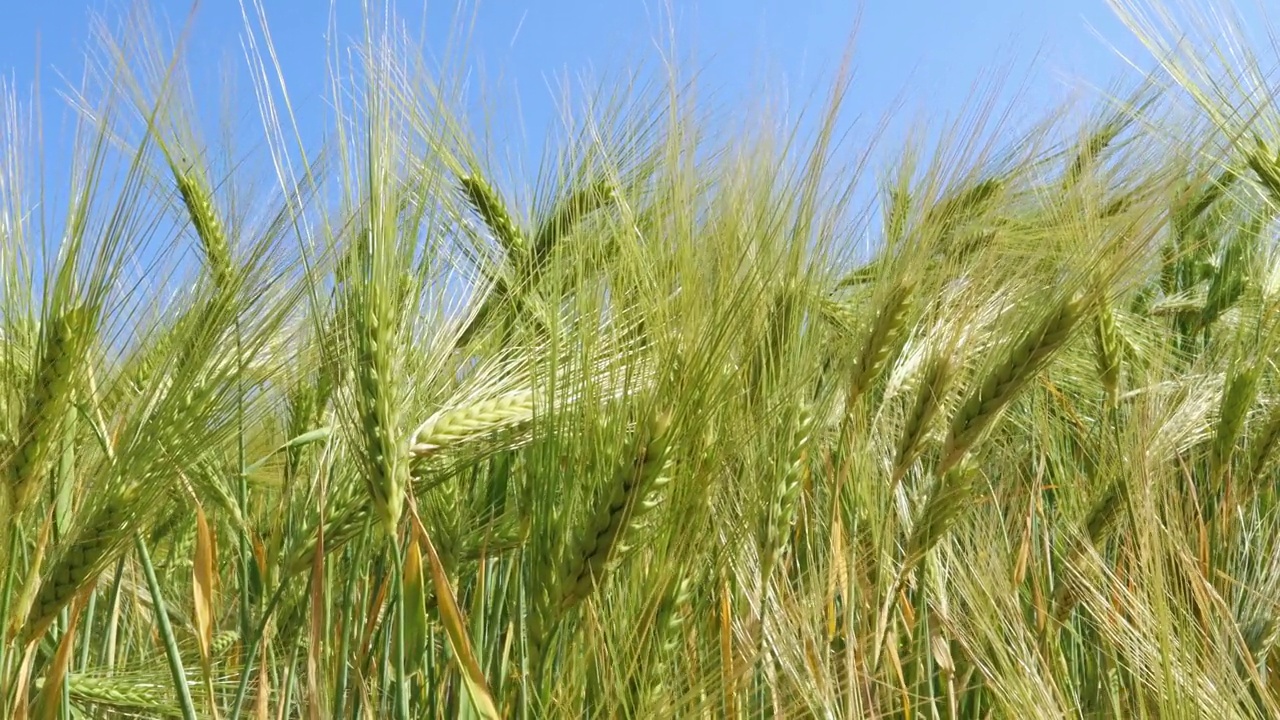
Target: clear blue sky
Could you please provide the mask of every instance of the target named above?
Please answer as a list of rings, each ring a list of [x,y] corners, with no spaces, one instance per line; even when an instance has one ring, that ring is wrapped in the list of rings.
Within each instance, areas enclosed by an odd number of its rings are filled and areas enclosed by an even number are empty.
[[[753,92],[762,69],[781,79],[797,99],[804,99],[830,77],[860,16],[856,45],[856,76],[850,110],[877,117],[899,98],[904,102],[904,120],[956,112],[970,95],[973,82],[998,63],[1031,83],[1026,105],[1031,114],[1084,82],[1104,85],[1119,77],[1136,78],[1109,47],[1108,42],[1134,53],[1138,47],[1102,0],[781,0],[672,0],[676,33],[704,67],[706,85],[732,96]],[[480,4],[470,53],[481,79],[504,78],[504,89],[519,88],[519,111],[532,133],[552,118],[551,87],[555,79],[587,70],[616,68],[636,58],[654,59],[661,0],[488,0]],[[123,0],[45,0],[41,2],[10,2],[0,26],[0,70],[26,92],[39,70],[44,104],[46,158],[56,163],[59,145],[67,144],[65,112],[55,92],[79,77],[91,11],[118,19]],[[329,0],[264,0],[291,91],[305,119],[321,109]],[[197,13],[192,69],[196,77],[214,77],[222,66],[241,61],[239,3],[234,0],[204,0]],[[416,28],[424,17],[428,38],[443,39],[457,6],[454,2],[401,0],[395,7]],[[336,0],[340,29],[352,36],[359,34],[359,0]],[[152,0],[177,28],[190,8],[185,0]],[[254,112],[248,84],[241,78],[244,113]],[[211,108],[219,102],[217,91],[209,91]]]

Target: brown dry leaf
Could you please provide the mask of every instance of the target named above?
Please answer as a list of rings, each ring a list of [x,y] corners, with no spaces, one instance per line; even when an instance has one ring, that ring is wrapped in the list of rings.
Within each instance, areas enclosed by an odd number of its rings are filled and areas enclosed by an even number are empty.
[[[68,626],[62,634],[54,657],[46,674],[37,703],[37,716],[43,720],[57,720],[60,714],[62,699],[62,687],[73,649],[76,628],[85,595],[83,591],[70,608]]]
[[[214,595],[215,568],[214,549],[215,540],[202,508],[197,504],[196,509],[197,530],[193,568],[194,614],[197,640],[202,660],[205,664],[209,663],[213,639]]]
[[[500,715],[490,693],[482,670],[476,658],[466,631],[466,619],[458,605],[441,561],[416,512],[411,509],[411,515],[415,528],[427,552],[439,612],[453,651],[463,669],[462,677],[467,691],[478,713],[488,720],[498,720]]]

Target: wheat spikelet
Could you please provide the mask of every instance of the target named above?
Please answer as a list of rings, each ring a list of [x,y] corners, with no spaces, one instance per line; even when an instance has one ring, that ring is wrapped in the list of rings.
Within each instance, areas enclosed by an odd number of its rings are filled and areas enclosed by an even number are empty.
[[[133,680],[78,674],[67,675],[68,690],[71,698],[79,703],[116,708],[122,710],[144,711],[150,714],[161,715],[179,715],[178,709],[167,703],[164,689],[158,684],[153,686]]]
[[[586,598],[604,577],[605,570],[619,549],[627,529],[652,508],[650,493],[659,489],[669,480],[661,476],[666,464],[671,416],[663,412],[652,418],[632,460],[620,468],[610,489],[599,505],[576,547],[568,558],[558,598],[563,611],[570,609]]]
[[[584,218],[612,201],[616,196],[616,190],[609,181],[600,181],[577,191],[564,201],[552,216],[540,227],[535,235],[533,245],[535,266],[540,266],[546,259],[559,240]]]
[[[1220,482],[1230,463],[1238,439],[1243,429],[1249,408],[1252,404],[1259,375],[1256,365],[1246,369],[1236,370],[1225,384],[1219,411],[1219,417],[1214,438],[1210,450],[1210,464],[1212,481],[1215,486]]]
[[[1255,482],[1262,477],[1267,470],[1277,446],[1280,442],[1280,405],[1276,405],[1249,442],[1250,449],[1249,466],[1251,480]]]
[[[485,223],[498,241],[508,253],[518,254],[526,250],[526,242],[521,232],[508,213],[501,199],[494,188],[477,175],[466,175],[459,180],[463,192],[472,207]]]
[[[913,406],[906,417],[896,450],[892,478],[894,484],[901,480],[919,453],[931,422],[941,409],[952,375],[951,358],[947,355],[939,353],[927,359]]]
[[[1021,388],[1045,363],[1052,354],[1065,342],[1083,314],[1084,302],[1077,296],[1063,302],[1037,327],[1012,347],[1002,363],[995,367],[971,393],[954,417],[944,447],[939,472],[944,474],[959,463],[1003,409],[1016,395]]]
[[[1108,400],[1113,406],[1118,398],[1121,363],[1121,346],[1113,312],[1109,303],[1102,301],[1094,327],[1094,347],[1096,364],[1100,379]]]
[[[357,402],[364,436],[365,483],[376,512],[388,534],[394,534],[403,510],[405,475],[400,449],[395,441],[393,428],[396,415],[387,384],[391,376],[391,345],[392,335],[388,314],[380,305],[357,314],[357,346],[359,355],[356,374],[360,392]]]
[[[44,632],[60,610],[84,587],[95,580],[127,536],[128,523],[135,513],[134,505],[139,501],[135,487],[117,491],[109,500],[99,505],[72,541],[50,566],[31,607],[21,634],[25,643]]]
[[[230,278],[232,270],[232,261],[227,238],[207,186],[192,170],[185,170],[174,164],[173,168],[178,188],[189,216],[204,249],[211,276],[218,288],[225,288]]]
[[[459,408],[442,411],[434,415],[415,431],[410,453],[419,457],[429,455],[443,448],[491,433],[496,430],[526,421],[533,416],[533,393],[529,391],[520,391]]]
[[[807,410],[802,410],[799,417],[787,466],[774,486],[774,493],[766,512],[761,541],[761,561],[762,577],[766,579],[771,575],[778,556],[787,542],[787,536],[793,525],[804,478],[809,447],[812,439],[813,417]]]
[[[45,339],[44,352],[32,383],[31,390],[23,410],[19,437],[10,468],[11,509],[14,514],[20,513],[32,499],[39,481],[47,470],[55,442],[60,434],[58,430],[70,407],[76,373],[82,362],[85,309],[78,307],[67,311],[51,321]]]
[[[896,351],[905,334],[906,322],[912,307],[912,292],[915,284],[903,279],[889,294],[872,323],[853,372],[850,387],[850,398],[855,399],[861,396],[879,374],[892,353]]]

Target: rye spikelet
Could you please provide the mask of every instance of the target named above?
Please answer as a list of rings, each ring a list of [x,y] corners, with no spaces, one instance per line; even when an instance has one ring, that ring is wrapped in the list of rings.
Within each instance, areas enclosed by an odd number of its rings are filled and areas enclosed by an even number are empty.
[[[41,479],[49,468],[55,444],[60,435],[59,429],[70,407],[77,374],[83,363],[85,324],[85,310],[77,306],[50,321],[46,326],[43,355],[35,372],[19,425],[19,436],[10,466],[10,506],[15,514],[22,512],[32,499]]]
[[[651,496],[670,480],[663,476],[668,454],[671,417],[669,413],[659,413],[652,418],[639,441],[633,458],[620,467],[612,484],[584,531],[579,535],[580,539],[567,558],[559,595],[561,612],[569,610],[588,597],[604,578],[606,569],[616,557],[628,528],[652,509]]]
[[[521,232],[506,210],[503,202],[493,187],[476,174],[460,177],[460,183],[463,193],[472,207],[489,228],[495,238],[506,252],[518,255],[526,250],[526,242]]]
[[[518,391],[489,400],[481,401],[471,405],[438,412],[421,425],[415,433],[410,453],[417,457],[428,456],[444,448],[487,435],[495,431],[528,421],[533,416],[533,393],[529,391]]]
[[[1062,346],[1083,315],[1085,304],[1082,298],[1078,296],[1064,301],[1035,328],[1012,347],[1003,361],[992,369],[973,390],[954,417],[943,450],[939,473],[943,475],[959,463],[1017,393],[1043,366],[1056,350]]]

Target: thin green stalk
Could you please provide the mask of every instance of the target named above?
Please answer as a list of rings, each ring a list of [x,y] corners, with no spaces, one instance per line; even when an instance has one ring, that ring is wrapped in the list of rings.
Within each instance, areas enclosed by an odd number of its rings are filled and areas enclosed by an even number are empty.
[[[153,609],[156,616],[158,628],[163,640],[170,670],[178,697],[178,701],[184,720],[196,720],[196,713],[188,685],[176,639],[172,630],[158,580],[148,552],[141,535],[135,534],[134,539],[136,551],[143,567],[153,603]]]
[[[6,562],[4,588],[3,593],[0,597],[0,624],[7,623],[10,610],[10,602],[12,595],[14,578],[18,564],[15,560],[19,539],[19,525],[15,522],[11,528],[6,556]],[[0,637],[0,678],[8,677],[8,658],[7,651],[8,643]],[[4,699],[0,698],[0,707]]]
[[[407,675],[405,665],[404,630],[405,615],[403,597],[403,555],[399,546],[394,537],[389,538],[393,559],[393,590],[394,596],[392,600],[395,611],[396,632],[392,634],[394,667],[396,675],[396,712],[398,720],[409,720],[409,699]]]
[[[93,624],[96,610],[96,603],[98,596],[98,592],[96,589],[91,592],[85,614],[83,625],[83,631],[80,638],[81,645],[81,649],[79,661],[79,667],[81,671],[87,670],[89,666]]]
[[[244,660],[234,702],[229,720],[238,720],[246,697],[249,678],[251,676],[258,646],[265,631],[267,623],[287,588],[288,578],[281,580],[248,639],[244,647]]]
[[[239,318],[236,320],[236,338],[239,367],[237,377],[237,444],[238,458],[237,499],[242,518],[249,519],[244,415],[243,370],[243,354]],[[239,617],[241,637],[248,638],[253,622],[250,606],[250,574],[249,563],[254,561],[246,528],[242,524],[237,531],[240,557],[239,608]]]
[[[338,676],[335,689],[334,718],[342,718],[345,710],[347,688],[349,677],[350,659],[349,661],[350,642],[355,625],[352,621],[353,597],[357,573],[348,571],[344,585],[342,604],[343,631],[341,635],[338,657],[339,661]],[[372,515],[367,515],[356,553],[348,557],[352,564],[364,555],[370,532]]]
[[[116,658],[116,649],[118,629],[118,610],[121,597],[123,572],[125,563],[125,556],[123,555],[118,559],[110,596],[111,600],[108,612],[108,627],[107,642],[105,650],[107,667],[109,671],[114,671]]]

